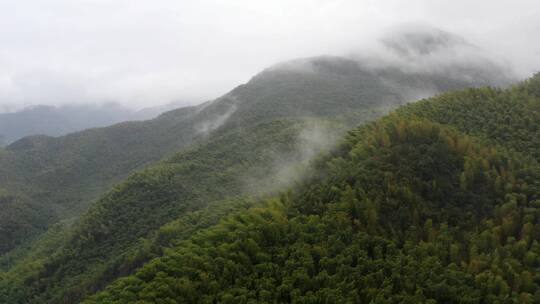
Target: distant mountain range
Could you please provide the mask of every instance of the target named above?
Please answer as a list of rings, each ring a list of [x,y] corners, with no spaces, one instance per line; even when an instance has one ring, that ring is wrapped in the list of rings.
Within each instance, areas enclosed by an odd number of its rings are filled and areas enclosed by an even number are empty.
[[[151,107],[136,111],[130,109],[122,106],[116,103],[108,103],[101,105],[70,105],[58,106],[38,105],[25,108],[14,112],[0,113],[0,146],[9,144],[25,136],[36,135],[59,136],[90,128],[107,126],[121,122],[128,121],[147,120],[155,117],[162,113],[173,109],[179,107],[181,103],[176,102],[161,106]]]

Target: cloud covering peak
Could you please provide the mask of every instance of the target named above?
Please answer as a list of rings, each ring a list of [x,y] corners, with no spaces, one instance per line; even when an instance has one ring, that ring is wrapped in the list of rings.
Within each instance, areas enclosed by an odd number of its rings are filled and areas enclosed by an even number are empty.
[[[513,1],[507,0],[494,1],[384,0],[278,0],[265,2],[242,0],[161,1],[123,0],[116,1],[96,0],[27,0],[25,1],[0,1],[0,109],[15,109],[34,104],[100,103],[114,101],[136,108],[152,106],[180,99],[195,103],[220,96],[266,67],[283,60],[321,55],[340,55],[367,47],[387,28],[408,21],[430,24],[461,36],[484,49],[508,60],[522,78],[527,76],[540,67],[540,43],[534,39],[540,30],[540,5],[534,0]],[[414,51],[428,52],[442,41],[426,41],[418,37],[422,50],[409,46],[400,50],[414,56]]]

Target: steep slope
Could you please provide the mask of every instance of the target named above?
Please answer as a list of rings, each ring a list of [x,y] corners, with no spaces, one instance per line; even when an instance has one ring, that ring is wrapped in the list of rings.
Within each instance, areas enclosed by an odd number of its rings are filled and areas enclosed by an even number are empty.
[[[318,57],[280,64],[263,72],[244,85],[238,87],[222,97],[199,106],[180,109],[166,113],[153,120],[138,122],[127,122],[105,128],[92,129],[56,138],[41,136],[27,137],[8,146],[0,155],[0,185],[14,196],[23,195],[27,205],[45,215],[39,222],[44,221],[49,224],[79,214],[87,208],[90,203],[131,172],[193,143],[198,140],[206,140],[207,135],[217,129],[244,128],[254,124],[284,117],[323,117],[350,114],[341,118],[352,124],[357,124],[355,113],[363,110],[391,108],[417,97],[455,88],[484,84],[484,82],[462,81],[440,75],[403,72],[396,68],[380,68],[366,67],[357,61],[335,57]],[[43,230],[43,224],[33,227],[19,239],[14,239],[14,245]],[[26,226],[28,221],[12,219],[9,230],[19,230],[17,225]],[[0,233],[0,239],[8,238]],[[0,222],[0,226],[8,224]]]
[[[425,118],[439,123],[452,125],[461,131],[482,138],[492,144],[500,145],[532,157],[540,161],[539,149],[540,145],[540,106],[538,102],[540,95],[540,73],[521,84],[507,90],[489,88],[468,90],[444,94],[438,98],[439,102],[422,101],[410,106],[401,108],[398,112],[410,118],[417,117]]]
[[[373,107],[382,106],[394,107],[419,98],[454,89],[473,86],[481,86],[494,83],[482,80],[463,80],[450,78],[440,74],[405,72],[395,67],[372,67],[365,63],[349,59],[337,57],[316,57],[282,63],[268,69],[256,76],[247,84],[234,89],[229,95],[235,99],[238,108],[233,115],[232,121],[259,120],[270,120],[276,117],[323,116],[330,116]]]
[[[12,292],[20,293],[20,303],[31,301],[52,303],[57,302],[73,302],[86,293],[96,290],[116,276],[126,273],[153,254],[141,238],[149,238],[159,227],[172,220],[200,210],[214,202],[245,193],[257,191],[257,183],[252,183],[250,179],[258,176],[258,171],[266,172],[267,183],[279,183],[279,172],[274,176],[268,176],[268,171],[278,163],[301,163],[304,148],[319,144],[301,139],[302,130],[311,130],[310,122],[278,121],[255,126],[247,130],[235,130],[221,134],[206,143],[188,150],[130,177],[97,202],[77,224],[58,250],[51,256],[41,256],[42,263],[33,263],[31,268],[27,266],[25,258],[16,263],[12,272],[16,277],[6,276],[1,279],[4,284],[20,284],[13,287]],[[17,298],[12,293],[8,299],[15,303]]]
[[[126,274],[155,255],[161,255],[162,247],[155,238],[161,226],[172,220],[188,217],[196,213],[205,218],[212,211],[203,209],[210,205],[225,209],[218,214],[227,214],[230,197],[274,190],[284,178],[288,180],[295,172],[289,168],[327,145],[306,148],[298,144],[305,119],[331,118],[339,126],[355,125],[380,115],[391,108],[417,97],[446,89],[481,84],[474,80],[461,80],[434,73],[407,72],[395,67],[373,68],[349,59],[330,57],[318,57],[279,65],[261,73],[245,85],[214,101],[195,107],[181,109],[164,114],[151,121],[121,124],[108,128],[93,129],[59,138],[39,137],[26,138],[11,145],[3,152],[0,180],[9,193],[27,197],[29,208],[47,210],[46,226],[82,212],[95,199],[100,198],[83,217],[61,231],[64,239],[56,238],[49,232],[25,251],[20,249],[5,255],[0,262],[10,272],[2,274],[0,287],[2,299],[13,303],[52,303],[73,302],[101,288],[117,277]],[[131,172],[183,148],[187,150],[134,175],[105,195],[106,190]],[[11,231],[19,231],[17,227],[33,221],[21,216],[21,220],[11,219]],[[189,236],[180,224],[180,233],[175,231],[173,235]],[[286,154],[266,155],[274,148]],[[322,133],[312,136],[319,145]],[[216,215],[207,225],[219,220]],[[31,227],[38,232],[42,225]]]
[[[18,196],[32,209],[39,210],[47,225],[59,219],[78,214],[107,189],[125,177],[128,173],[188,144],[193,140],[196,134],[185,119],[191,114],[192,109],[186,108],[151,121],[124,123],[107,128],[93,129],[57,138],[37,136],[22,139],[10,145],[0,153],[0,186],[11,195]],[[12,222],[13,230],[20,230],[17,225],[24,225],[24,221],[13,217]],[[29,235],[39,232],[43,226],[35,225]],[[9,224],[0,222],[1,228]],[[7,236],[1,235],[0,239],[5,240]],[[24,238],[16,241],[21,242]]]
[[[298,147],[291,146],[302,127],[286,121],[263,124],[253,129],[225,131],[204,145],[176,156],[170,160],[133,177],[99,202],[66,239],[60,250],[29,268],[24,260],[2,279],[5,299],[15,303],[73,302],[102,287],[116,277],[128,274],[153,256],[165,256],[146,265],[133,277],[120,280],[103,293],[96,296],[98,303],[117,300],[129,303],[137,299],[151,303],[161,300],[219,299],[223,301],[242,302],[242,297],[280,301],[305,298],[328,298],[330,302],[360,298],[366,300],[372,299],[382,279],[376,279],[381,266],[389,272],[404,262],[411,267],[391,284],[412,280],[420,266],[438,270],[435,277],[426,270],[413,286],[422,290],[432,288],[426,281],[433,280],[449,290],[445,295],[438,290],[422,291],[424,295],[411,295],[411,287],[381,295],[387,299],[444,300],[472,297],[476,299],[484,298],[468,269],[471,258],[464,253],[477,250],[459,245],[466,238],[465,246],[477,246],[477,230],[484,231],[491,220],[499,224],[505,216],[498,211],[506,203],[519,202],[515,208],[534,208],[538,195],[539,166],[526,150],[514,149],[514,143],[523,135],[533,138],[537,126],[524,127],[517,118],[532,119],[537,115],[538,98],[529,94],[530,86],[522,85],[508,90],[476,89],[452,93],[404,107],[389,117],[352,132],[342,145],[313,169],[310,179],[292,196],[282,196],[281,203],[239,216],[242,223],[230,220],[184,243],[192,233],[216,223],[220,217],[251,204],[241,198],[223,201],[225,197],[245,192],[245,174],[252,178],[257,164],[266,172],[275,165],[276,151],[279,159],[297,157]],[[386,250],[387,246],[394,248],[392,254],[379,260],[363,260],[365,273],[352,269],[336,272],[356,253]],[[306,246],[326,255],[328,268],[325,275],[320,265],[300,278],[299,266]],[[480,127],[498,122],[499,113],[488,109],[503,109],[508,99],[515,100],[513,110],[505,112],[511,123],[506,132],[488,136],[487,129]],[[466,269],[448,270],[450,247],[459,260],[468,263]],[[459,127],[464,115],[476,126],[463,131],[478,137],[469,137],[452,129]],[[275,269],[269,282],[263,284],[256,269]],[[455,123],[443,125],[429,121],[430,117],[447,117],[451,112]],[[205,271],[210,277],[201,281],[186,271]],[[368,287],[356,287],[339,282],[352,282],[357,279]],[[453,274],[460,279],[447,286],[442,283]],[[456,113],[468,99],[468,112]],[[290,282],[291,286],[272,286],[272,282]],[[225,260],[226,268],[214,263],[216,258]],[[200,255],[204,266],[195,263],[194,255]],[[248,240],[244,243],[246,235],[251,235],[259,249]],[[259,254],[243,250],[260,250],[263,266],[259,262]],[[417,258],[431,256],[429,265]],[[282,178],[278,173],[267,185]],[[268,155],[268,146],[277,149]],[[323,290],[315,286],[334,286]],[[278,257],[270,261],[263,256]],[[176,286],[171,292],[168,283]]]
[[[447,94],[404,107],[387,117],[352,131],[338,148],[315,164],[310,178],[298,190],[264,202],[259,206],[232,216],[165,251],[164,255],[146,264],[133,275],[119,280],[88,300],[84,303],[248,303],[252,302],[285,303],[295,302],[326,303],[532,303],[540,301],[540,285],[537,275],[540,265],[540,167],[536,157],[540,146],[526,142],[522,138],[536,139],[538,126],[521,122],[537,118],[540,98],[534,94],[538,77],[510,90],[477,89]],[[507,128],[493,132],[484,126],[499,123],[502,118]],[[444,124],[432,121],[446,119]],[[461,111],[465,103],[468,111]],[[527,143],[524,147],[515,143]]]
[[[6,252],[18,245],[20,240],[26,239],[33,236],[36,230],[44,230],[48,227],[48,222],[52,216],[49,209],[44,207],[35,206],[29,203],[29,200],[22,195],[13,195],[0,188],[0,207],[2,211],[0,214],[0,226],[2,237],[0,244],[0,252]]]

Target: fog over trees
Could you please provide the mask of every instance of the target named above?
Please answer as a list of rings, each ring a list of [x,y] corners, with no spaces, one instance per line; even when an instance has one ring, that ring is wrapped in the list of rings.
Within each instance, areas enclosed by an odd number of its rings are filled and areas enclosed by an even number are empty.
[[[497,304],[540,303],[540,55],[540,6],[537,1],[323,0],[229,1],[225,0],[181,1],[29,0],[0,3],[0,303],[18,304],[179,303],[444,303]]]

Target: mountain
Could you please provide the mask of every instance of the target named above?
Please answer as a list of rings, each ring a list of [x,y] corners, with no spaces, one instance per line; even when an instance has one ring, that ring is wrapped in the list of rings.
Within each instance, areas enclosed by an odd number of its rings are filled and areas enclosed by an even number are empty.
[[[459,81],[442,75],[407,73],[391,67],[378,68],[366,67],[354,60],[336,57],[318,57],[282,63],[266,70],[224,96],[198,106],[183,108],[165,113],[152,120],[137,122],[126,122],[104,128],[95,128],[55,138],[46,136],[27,137],[10,144],[0,155],[0,180],[2,187],[12,194],[20,194],[18,208],[34,209],[44,218],[37,220],[20,220],[25,229],[18,228],[16,216],[11,218],[9,228],[5,231],[17,231],[23,235],[18,238],[11,234],[3,247],[5,251],[43,229],[42,223],[53,223],[60,219],[80,214],[94,200],[130,173],[200,140],[204,141],[211,132],[220,129],[240,128],[280,118],[293,117],[333,117],[346,114],[350,117],[340,118],[355,123],[359,122],[355,113],[363,114],[365,110],[376,109],[381,113],[415,98],[450,89],[479,85],[486,82]],[[33,222],[41,224],[32,228]]]
[[[381,47],[377,49],[376,55],[358,57],[374,61],[375,66],[385,65],[397,66],[403,71],[426,74],[443,75],[454,80],[484,82],[494,85],[506,84],[512,81],[513,70],[502,59],[490,54],[489,50],[484,50],[460,36],[444,31],[440,29],[418,24],[403,24],[387,33],[380,41]]]
[[[25,108],[19,111],[14,112],[0,113],[0,147],[8,145],[24,137],[35,135],[60,136],[90,128],[104,127],[126,121],[134,121],[152,119],[165,112],[178,108],[181,103],[176,102],[161,106],[146,108],[136,111],[124,107],[115,103],[108,103],[101,105],[77,105],[53,106],[39,105]]]
[[[290,185],[301,176],[307,161],[318,152],[328,150],[336,137],[350,127],[373,119],[404,103],[445,90],[489,84],[484,79],[461,79],[442,73],[407,70],[398,65],[375,64],[355,59],[325,56],[291,61],[271,67],[222,97],[200,105],[167,112],[152,120],[122,123],[110,127],[90,129],[60,137],[34,136],[18,140],[0,151],[0,182],[2,186],[2,201],[6,216],[0,219],[3,256],[0,263],[5,270],[0,276],[0,300],[12,303],[74,303],[100,290],[117,278],[129,274],[152,258],[163,255],[168,247],[190,237],[197,231],[215,225],[222,217],[253,204],[245,197],[267,195]]]
[[[237,212],[210,228],[198,232],[164,250],[164,254],[145,264],[132,275],[118,280],[82,303],[248,303],[252,302],[283,303],[533,303],[540,301],[540,285],[538,274],[540,263],[540,140],[537,122],[540,114],[539,75],[519,86],[505,91],[487,88],[453,92],[406,106],[379,120],[351,131],[338,147],[314,164],[308,179],[294,191],[264,200],[250,209]],[[181,235],[183,227],[178,223],[168,226],[167,233]]]
[[[101,105],[72,105],[56,106],[38,105],[25,108],[15,112],[0,113],[0,146],[6,146],[24,137],[36,135],[56,136],[60,136],[90,128],[103,127],[127,121],[135,121],[152,119],[163,113],[175,109],[186,103],[174,102],[162,106],[150,107],[135,111],[124,107],[119,104],[113,103],[108,103]]]
[[[131,110],[124,108],[119,105],[110,103],[102,106],[81,105],[65,106],[58,107],[41,105],[26,108],[16,112],[4,113],[0,113],[0,132],[4,145],[9,144],[21,138],[31,135],[39,135],[59,136],[89,128],[109,125],[127,120],[132,114]]]

